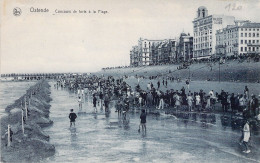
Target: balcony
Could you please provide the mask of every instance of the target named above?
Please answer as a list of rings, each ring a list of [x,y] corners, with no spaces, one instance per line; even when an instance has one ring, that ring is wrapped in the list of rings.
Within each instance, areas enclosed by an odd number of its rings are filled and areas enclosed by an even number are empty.
[[[260,43],[247,43],[247,46],[258,47],[260,47]]]
[[[216,48],[225,48],[227,46],[225,45],[216,45]]]

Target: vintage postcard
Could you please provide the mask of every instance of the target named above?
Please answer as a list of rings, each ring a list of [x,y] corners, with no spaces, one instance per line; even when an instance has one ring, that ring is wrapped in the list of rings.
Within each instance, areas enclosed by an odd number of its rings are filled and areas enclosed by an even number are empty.
[[[118,162],[122,163],[133,162],[149,163],[154,162],[180,162],[203,163],[234,162],[239,163],[260,162],[260,111],[259,107],[260,93],[260,0],[83,0],[2,0],[0,14],[0,38],[1,84],[0,89],[1,161],[6,163],[35,162],[51,163],[56,162]]]

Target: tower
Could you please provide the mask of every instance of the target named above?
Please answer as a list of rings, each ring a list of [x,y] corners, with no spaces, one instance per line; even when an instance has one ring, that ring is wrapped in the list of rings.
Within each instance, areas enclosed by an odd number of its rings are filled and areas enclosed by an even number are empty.
[[[206,7],[204,6],[202,6],[198,8],[197,14],[197,18],[204,18],[208,16],[208,11]]]

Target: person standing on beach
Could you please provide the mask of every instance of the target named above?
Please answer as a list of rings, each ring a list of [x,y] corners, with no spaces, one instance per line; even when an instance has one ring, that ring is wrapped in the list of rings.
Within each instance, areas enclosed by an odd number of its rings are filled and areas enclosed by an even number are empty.
[[[160,87],[160,81],[157,82],[158,90]]]
[[[146,132],[146,114],[144,109],[143,108],[141,115],[140,114],[141,123],[140,124],[142,128],[143,129],[141,130]],[[140,132],[140,129],[139,130]]]
[[[105,112],[108,112],[109,110],[108,111],[109,107],[109,97],[107,93],[106,93],[104,98]]]
[[[189,91],[189,78],[188,80],[187,78],[186,83],[188,89]]]
[[[101,110],[103,107],[103,94],[101,90],[99,95]]]
[[[193,94],[192,93],[187,95],[189,96],[187,98],[189,111],[192,111],[193,103],[193,96],[192,98]]]
[[[245,86],[244,93],[245,94],[247,99],[249,99],[249,90],[247,86]]]
[[[93,96],[93,105],[95,112],[97,110],[96,107],[97,100],[96,96]]]
[[[250,131],[249,122],[247,119],[246,122],[243,128],[243,132],[241,137],[240,140],[239,144],[241,145],[244,144],[244,145],[246,149],[247,150],[242,151],[245,153],[249,153],[251,152],[248,147],[248,144],[250,136]]]
[[[73,124],[75,128],[75,120],[77,117],[76,113],[73,112],[73,109],[69,110],[72,112],[69,114],[70,123],[70,127],[72,127]]]
[[[160,99],[158,109],[162,109],[163,111],[164,107],[164,94],[162,92],[159,97]]]
[[[78,98],[79,107],[79,111],[82,111],[82,100],[80,95]]]

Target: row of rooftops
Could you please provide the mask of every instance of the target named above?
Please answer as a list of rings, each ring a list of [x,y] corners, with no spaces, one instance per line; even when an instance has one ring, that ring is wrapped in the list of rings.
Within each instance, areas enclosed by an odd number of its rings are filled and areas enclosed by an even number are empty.
[[[220,29],[216,31],[217,35],[218,33],[222,33],[224,31],[231,30],[229,29],[248,28],[260,28],[260,23],[256,23],[248,21],[243,21],[245,22],[241,21],[236,21],[236,23],[235,21],[236,25],[227,25],[227,27]]]

